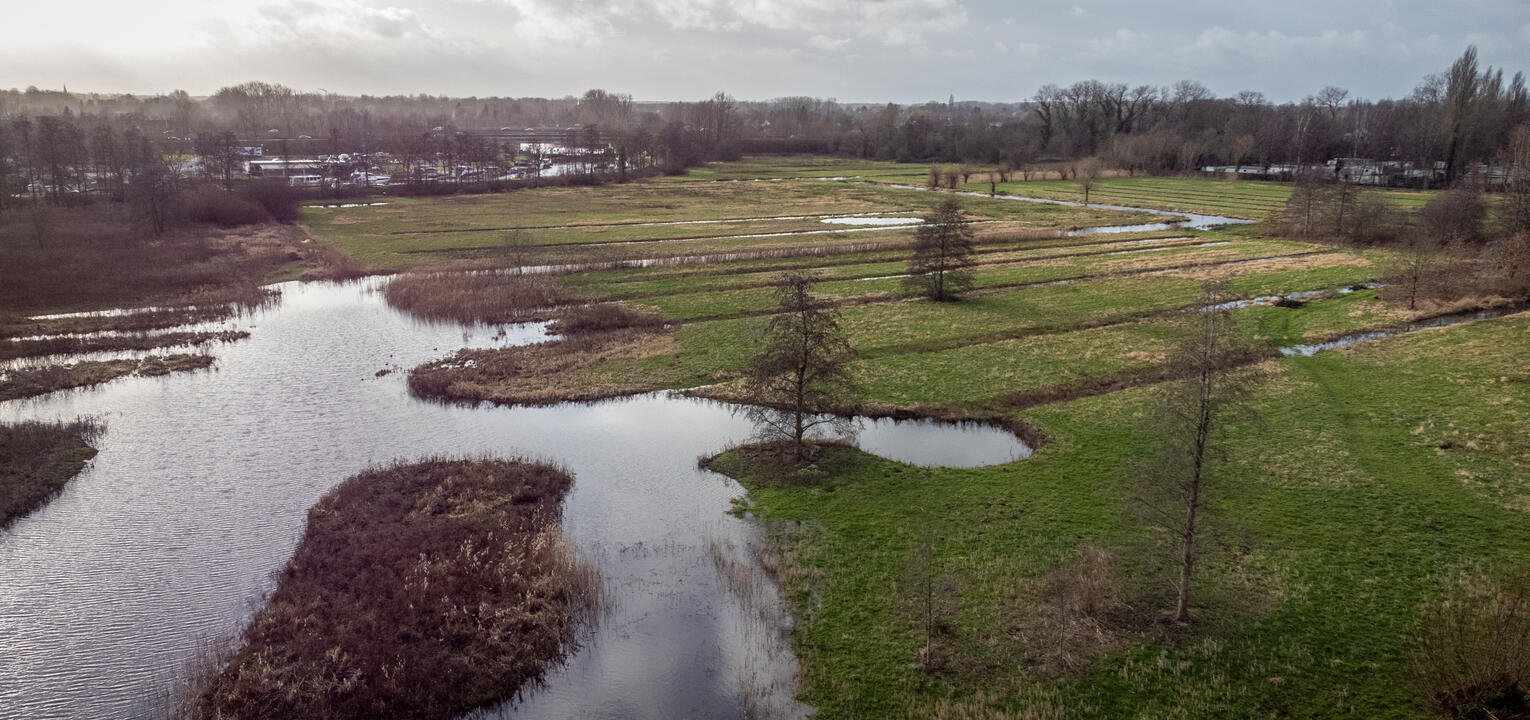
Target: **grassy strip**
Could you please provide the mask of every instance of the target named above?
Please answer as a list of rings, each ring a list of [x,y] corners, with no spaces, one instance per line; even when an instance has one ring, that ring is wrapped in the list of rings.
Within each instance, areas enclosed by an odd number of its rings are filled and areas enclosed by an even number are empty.
[[[786,478],[733,451],[711,463],[748,486],[755,508],[792,547],[792,566],[780,573],[802,621],[793,638],[804,672],[801,696],[825,718],[930,716],[1143,717],[1425,717],[1403,658],[1417,634],[1418,609],[1443,573],[1465,561],[1500,567],[1530,548],[1523,512],[1530,507],[1530,397],[1514,340],[1530,330],[1529,315],[1407,335],[1346,351],[1275,363],[1254,398],[1266,422],[1238,427],[1231,438],[1230,472],[1218,477],[1213,519],[1227,543],[1203,559],[1196,626],[1170,635],[1108,626],[1069,639],[1078,650],[1102,631],[1114,639],[1080,667],[1056,675],[1036,660],[1047,649],[1022,630],[1048,613],[1048,579],[1091,544],[1117,557],[1148,560],[1141,575],[1123,569],[1108,577],[1123,597],[1153,600],[1155,587],[1169,582],[1150,562],[1155,555],[1148,531],[1125,521],[1132,460],[1147,451],[1153,394],[1135,389],[1044,408],[1025,416],[1047,429],[1052,441],[1026,462],[975,470],[918,469],[851,451],[832,451],[807,475]],[[924,533],[936,537],[931,572],[950,581],[936,639],[944,670],[927,673],[917,661],[923,640],[920,606],[897,591]]]
[[[669,333],[623,331],[588,334],[546,343],[493,350],[461,350],[450,357],[421,365],[410,371],[408,381],[411,392],[420,397],[467,402],[484,401],[505,404],[548,404],[566,401],[588,401],[638,393],[654,389],[655,377],[637,373],[591,374],[591,370],[629,360],[637,360],[669,355],[674,351],[674,336]]]
[[[178,332],[154,334],[138,333],[129,335],[96,337],[64,337],[23,340],[0,340],[0,360],[67,354],[112,351],[139,351],[185,345],[201,345],[216,342],[231,342],[248,338],[250,333],[244,331],[219,331],[215,332]]]
[[[304,209],[304,219],[322,239],[370,269],[395,269],[439,262],[441,257],[421,256],[426,253],[501,259],[524,250],[485,242],[485,230],[503,227],[547,227],[522,231],[530,245],[647,242],[650,255],[676,241],[683,244],[686,252],[779,248],[809,240],[862,240],[883,235],[876,232],[847,232],[792,238],[733,238],[716,236],[807,229],[834,229],[816,220],[777,220],[737,221],[739,217],[762,218],[831,214],[919,212],[930,200],[913,191],[854,183],[794,180],[777,183],[696,183],[684,184],[642,183],[596,188],[547,188],[512,194],[420,199],[400,198],[384,206],[341,209]],[[966,198],[963,203],[976,220],[996,220],[1031,229],[1058,229],[1152,221],[1153,214],[1026,204],[987,198]],[[637,249],[611,246],[539,248],[541,254],[557,249],[563,258],[608,259]],[[690,221],[727,221],[722,225],[691,226],[687,225],[645,226],[634,223]],[[704,234],[710,239],[677,241],[672,238]]]
[[[91,386],[131,375],[153,377],[210,367],[215,359],[209,355],[176,354],[167,356],[152,356],[140,359],[129,359],[102,361],[86,361],[67,364],[20,368],[7,371],[0,379],[0,401],[33,397],[61,390]]]
[[[85,420],[66,423],[25,422],[14,424],[0,424],[0,530],[43,504],[66,485],[97,452],[91,445],[101,431],[100,426]]]
[[[571,282],[609,294],[623,292],[618,286],[632,283],[669,282],[687,279],[768,273],[796,269],[816,272],[821,275],[837,273],[839,268],[886,263],[907,263],[911,244],[903,243],[896,246],[830,256],[816,255],[794,258],[773,258],[719,262],[694,269],[632,268],[582,272],[567,279]],[[1082,251],[1086,248],[1159,240],[1187,240],[1194,237],[1186,233],[1130,233],[1076,237],[1067,237],[1052,232],[979,233],[977,255],[1012,254],[1018,256],[1054,250]]]
[[[1262,220],[1283,208],[1292,191],[1291,184],[1257,181],[1231,181],[1203,178],[1140,177],[1136,178],[1109,178],[1099,181],[1090,193],[1090,202],[1115,205],[1228,216],[1252,220]],[[1077,182],[1057,180],[1001,183],[996,187],[1002,192],[1015,195],[1078,202],[1083,201],[1083,193]],[[1433,196],[1432,192],[1368,188],[1364,191],[1402,210],[1413,211],[1419,209]],[[966,190],[987,192],[987,181],[963,186]]]
[[[1140,277],[1170,271],[1184,271],[1258,260],[1281,260],[1328,254],[1326,250],[1308,250],[1286,254],[1260,256],[1271,249],[1248,246],[1203,250],[1193,246],[1160,248],[1151,251],[1127,251],[1129,255],[1110,257],[1111,253],[1092,253],[1038,262],[1020,260],[976,265],[973,297],[987,293],[1057,283]],[[740,285],[737,289],[723,287],[704,292],[662,293],[634,298],[634,303],[671,318],[690,322],[753,316],[772,312],[768,281]],[[903,301],[904,297],[901,274],[885,274],[859,279],[820,282],[814,289],[844,306]],[[906,263],[886,265],[868,272],[901,273],[907,269]]]
[[[579,618],[597,607],[599,579],[562,539],[558,526],[561,500],[573,480],[559,468],[521,461],[431,461],[368,471],[344,481],[310,510],[305,534],[268,602],[243,633],[243,645],[199,699],[202,717],[449,718],[509,698],[569,650]]]
[[[860,349],[861,359],[853,368],[863,382],[856,397],[844,398],[842,405],[863,410],[879,408],[915,408],[930,416],[984,417],[1013,409],[1005,395],[1090,382],[1122,372],[1152,370],[1161,362],[1172,320],[1199,299],[1199,283],[1185,278],[1159,277],[1007,291],[954,304],[917,302],[846,308],[846,326]],[[591,400],[668,388],[684,388],[732,381],[741,371],[764,319],[746,318],[688,324],[670,333],[618,335],[516,348],[464,351],[411,371],[411,387],[417,395],[441,399],[535,404],[569,400]],[[1283,269],[1277,279],[1245,280],[1255,290],[1279,283],[1285,291],[1349,284],[1357,268]],[[1315,312],[1326,318],[1352,320],[1348,312],[1369,296],[1356,294],[1280,313]],[[1017,303],[1046,310],[1016,313]],[[1323,322],[1314,320],[1304,325],[1320,332]],[[1249,321],[1254,336],[1259,325]]]
[[[222,303],[206,306],[167,307],[110,315],[92,314],[62,317],[26,318],[15,318],[9,321],[0,320],[0,338],[12,338],[40,335],[85,334],[104,332],[136,333],[169,328],[190,324],[223,320],[254,309],[273,300],[277,296],[272,292],[261,288],[244,300],[236,303]]]

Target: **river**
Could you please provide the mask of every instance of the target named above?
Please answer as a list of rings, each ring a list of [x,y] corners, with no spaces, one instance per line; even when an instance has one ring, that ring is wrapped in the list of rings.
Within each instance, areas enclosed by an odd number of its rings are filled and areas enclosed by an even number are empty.
[[[587,404],[522,407],[442,405],[410,397],[403,380],[406,369],[465,347],[497,347],[544,340],[543,325],[467,326],[423,322],[389,308],[376,290],[385,278],[347,283],[282,283],[280,300],[228,325],[251,332],[248,340],[213,347],[219,361],[213,370],[155,378],[128,378],[89,389],[0,404],[0,421],[97,417],[106,427],[96,459],[56,498],[0,535],[0,716],[32,718],[114,718],[147,714],[201,645],[236,634],[263,601],[303,532],[306,510],[332,487],[371,465],[432,456],[522,456],[562,463],[576,478],[565,504],[564,527],[578,549],[602,566],[612,610],[544,684],[488,714],[506,718],[660,718],[741,716],[743,687],[753,688],[749,702],[787,716],[807,713],[795,700],[795,665],[785,628],[763,623],[759,604],[730,591],[710,551],[721,545],[747,562],[760,525],[724,514],[743,489],[726,477],[696,468],[696,458],[748,439],[752,429],[729,405],[665,393]],[[881,421],[865,423],[859,442],[869,451],[914,463],[969,466],[1010,462],[1030,454],[1017,437],[992,427]]]

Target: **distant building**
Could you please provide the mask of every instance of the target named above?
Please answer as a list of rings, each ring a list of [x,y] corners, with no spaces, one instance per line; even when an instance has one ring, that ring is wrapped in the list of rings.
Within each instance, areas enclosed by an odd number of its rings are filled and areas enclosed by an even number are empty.
[[[305,160],[276,159],[272,160],[253,160],[248,163],[248,174],[254,177],[287,177],[317,175],[322,175],[328,164],[322,161],[309,159]]]

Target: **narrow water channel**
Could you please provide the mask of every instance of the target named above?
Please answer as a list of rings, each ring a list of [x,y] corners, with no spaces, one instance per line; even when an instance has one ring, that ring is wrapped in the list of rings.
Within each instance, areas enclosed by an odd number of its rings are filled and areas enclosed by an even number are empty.
[[[783,628],[762,626],[760,609],[731,591],[714,563],[713,548],[745,548],[759,532],[757,524],[724,514],[741,488],[723,476],[696,468],[696,458],[749,438],[752,428],[726,404],[660,393],[598,403],[529,408],[447,406],[409,396],[403,370],[463,347],[493,347],[542,340],[542,325],[468,327],[420,322],[385,306],[374,279],[351,283],[283,284],[281,301],[233,324],[252,333],[250,339],[213,348],[219,360],[213,371],[116,381],[98,388],[0,404],[0,421],[97,417],[107,426],[95,461],[56,498],[0,536],[0,716],[36,718],[119,718],[143,714],[203,642],[236,634],[259,605],[300,538],[307,509],[335,484],[371,465],[434,455],[525,456],[564,464],[576,477],[566,501],[564,527],[579,549],[602,565],[614,607],[573,656],[521,699],[491,711],[493,718],[594,718],[741,717],[747,704],[797,716],[808,712],[794,701],[795,663]],[[1011,434],[988,427],[882,421],[865,424],[860,441],[868,451],[915,463],[968,467],[1026,458],[1030,449]]]

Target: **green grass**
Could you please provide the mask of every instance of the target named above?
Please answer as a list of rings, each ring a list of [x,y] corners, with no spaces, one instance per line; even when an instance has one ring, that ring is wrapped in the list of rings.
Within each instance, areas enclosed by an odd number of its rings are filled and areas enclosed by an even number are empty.
[[[1138,177],[1134,178],[1109,178],[1100,180],[1090,193],[1090,202],[1105,204],[1220,215],[1262,221],[1283,208],[1292,191],[1292,184],[1261,181],[1230,181],[1205,178]],[[1083,201],[1083,193],[1077,181],[1048,180],[1044,181],[998,183],[998,191],[1010,194],[1078,202]],[[1364,189],[1364,193],[1378,197],[1401,209],[1417,210],[1433,196],[1430,192],[1384,189]],[[986,181],[963,186],[968,190],[987,191]]]
[[[818,217],[782,220],[775,218],[864,213],[890,213],[915,217],[935,201],[927,193],[859,183],[790,180],[766,183],[636,183],[595,187],[544,188],[492,195],[389,199],[386,205],[349,208],[304,208],[303,220],[319,238],[373,270],[415,267],[465,257],[504,257],[511,254],[505,245],[504,228],[523,228],[524,237],[539,252],[564,245],[562,257],[647,256],[871,240],[876,237],[911,237],[912,230],[859,232],[822,222]],[[1046,230],[1151,222],[1154,214],[1027,204],[988,198],[963,198],[963,205],[975,220],[1002,221],[1002,228]],[[805,231],[823,233],[797,237],[737,238],[733,236]],[[703,224],[642,225],[679,222]]]
[[[1028,629],[1037,625],[1043,578],[1091,545],[1112,551],[1127,595],[1148,618],[1157,615],[1168,583],[1152,532],[1129,513],[1133,467],[1150,449],[1156,389],[1182,313],[1200,301],[1204,279],[1219,279],[1241,298],[1340,288],[1377,279],[1391,255],[1268,238],[1241,227],[1208,232],[1016,239],[984,245],[973,294],[959,304],[904,300],[899,285],[907,251],[884,248],[852,253],[581,273],[562,278],[572,291],[683,321],[673,334],[634,336],[650,353],[608,353],[559,371],[569,386],[631,390],[721,385],[708,392],[726,396],[741,374],[774,305],[770,284],[789,268],[818,274],[817,294],[841,301],[844,328],[861,357],[850,367],[859,384],[839,397],[845,404],[918,410],[933,415],[1014,418],[1038,427],[1048,441],[1026,462],[972,470],[914,468],[851,451],[832,451],[805,475],[766,474],[742,452],[722,455],[716,467],[743,478],[758,511],[775,524],[772,532],[789,552],[785,589],[802,619],[793,638],[804,669],[801,696],[825,718],[1050,716],[1085,717],[1421,717],[1403,662],[1420,605],[1464,562],[1498,567],[1530,550],[1530,406],[1522,357],[1528,315],[1406,335],[1313,357],[1271,360],[1253,397],[1265,422],[1238,426],[1213,478],[1217,543],[1203,563],[1194,628],[1119,628],[1083,671],[1059,675],[1038,670]],[[930,200],[926,193],[837,182],[705,183],[693,178],[611,189],[576,220],[609,222],[620,214],[737,217],[728,203],[755,203],[759,217],[798,202],[904,208]],[[1257,305],[1234,310],[1246,338],[1273,356],[1275,347],[1399,324],[1404,316],[1370,290],[1317,296],[1298,308]],[[1253,217],[1283,203],[1289,186],[1168,178],[1130,178],[1103,182],[1101,201]],[[955,576],[957,605],[938,644],[946,670],[930,674],[918,666],[919,622],[898,588],[921,527],[939,537],[937,569]],[[438,238],[446,248],[471,234],[459,230],[505,217],[578,211],[579,195],[548,196],[543,205],[508,212],[506,196],[418,211],[417,226],[458,224]],[[1019,227],[1060,228],[1109,218],[1051,206],[972,198],[972,212]],[[753,160],[711,169],[714,178],[849,173],[844,162]],[[770,240],[805,247],[906,236],[907,230]],[[758,248],[753,239],[677,240],[668,235],[656,248]],[[1025,183],[1063,198],[1073,183]],[[1397,192],[1392,202],[1418,204],[1423,195]],[[731,188],[698,202],[695,188]],[[605,225],[600,233],[630,233],[628,226]]]
[[[1127,521],[1130,459],[1146,451],[1152,392],[1136,389],[1027,412],[1052,438],[1032,459],[994,468],[924,470],[849,451],[833,453],[819,465],[821,479],[798,487],[759,475],[737,455],[725,455],[717,466],[744,479],[757,509],[768,521],[797,520],[823,529],[795,554],[812,573],[796,573],[788,592],[803,616],[794,640],[805,671],[803,697],[825,718],[923,715],[939,702],[997,711],[1049,705],[1076,717],[1423,717],[1403,663],[1421,604],[1433,594],[1437,578],[1465,561],[1494,566],[1523,558],[1530,536],[1524,516],[1530,494],[1530,396],[1514,342],[1530,329],[1530,315],[1412,334],[1334,353],[1277,362],[1254,397],[1265,423],[1239,429],[1231,439],[1231,455],[1215,479],[1216,521],[1233,549],[1210,555],[1200,578],[1202,620],[1187,635],[1133,634],[1084,674],[1054,678],[1026,670],[1027,649],[1006,629],[1031,610],[1036,580],[1088,541],[1127,555],[1144,552],[1146,533]],[[941,644],[958,673],[927,675],[913,662],[921,640],[914,615],[893,591],[918,527],[932,527],[940,539],[938,569],[957,574],[960,605]]]

